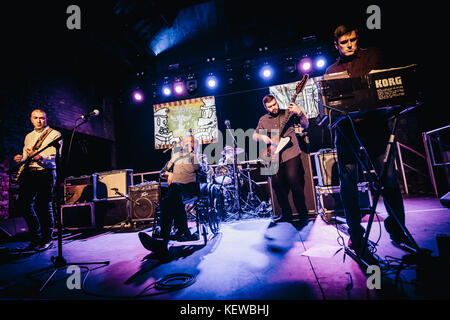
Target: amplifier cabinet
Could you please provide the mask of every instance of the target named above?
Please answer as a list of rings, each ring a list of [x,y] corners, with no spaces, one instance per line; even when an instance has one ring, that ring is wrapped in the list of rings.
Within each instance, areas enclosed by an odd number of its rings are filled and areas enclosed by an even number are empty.
[[[321,216],[324,221],[328,222],[332,222],[335,216],[345,216],[344,210],[340,196],[340,186],[316,186],[316,192],[318,212]],[[359,205],[362,212],[369,212],[372,205],[372,197],[369,182],[358,183],[359,201]]]
[[[132,181],[133,169],[125,169],[121,170],[115,170],[107,172],[93,173],[93,185],[94,201],[110,199],[111,198],[118,198],[128,196],[128,187],[132,185]]]
[[[94,202],[95,210],[95,219],[97,228],[108,227],[113,227],[121,223],[126,222],[129,218],[129,200],[124,197],[120,197],[118,198],[113,198],[102,200],[96,201]]]
[[[64,228],[69,230],[90,229],[95,227],[95,212],[94,205],[91,201],[86,203],[76,204],[67,204],[61,206],[61,223]]]
[[[160,184],[155,181],[151,181],[153,182],[143,183],[138,185],[134,185],[129,187],[129,196],[131,200],[130,207],[130,217],[132,221],[139,221],[152,220],[155,216],[156,209],[159,204],[161,195],[161,191]]]
[[[65,179],[64,184],[64,204],[74,204],[88,202],[93,202],[93,190],[92,175],[85,175],[87,176],[75,177],[70,177]]]
[[[318,179],[318,186],[335,186],[339,185],[339,180],[337,160],[337,155],[336,150],[332,149],[321,149],[314,156],[316,172]]]

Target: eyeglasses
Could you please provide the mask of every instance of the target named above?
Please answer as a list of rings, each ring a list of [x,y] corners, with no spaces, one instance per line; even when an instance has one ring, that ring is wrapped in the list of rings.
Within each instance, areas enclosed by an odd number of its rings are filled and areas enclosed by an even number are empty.
[[[348,43],[349,41],[353,43],[354,42],[356,42],[358,38],[356,37],[352,38],[346,40],[340,41],[339,42],[340,45],[344,45]]]

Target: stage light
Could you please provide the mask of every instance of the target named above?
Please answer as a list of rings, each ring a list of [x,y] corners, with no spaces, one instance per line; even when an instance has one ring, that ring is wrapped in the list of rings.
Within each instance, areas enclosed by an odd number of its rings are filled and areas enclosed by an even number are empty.
[[[209,89],[214,89],[216,88],[218,84],[218,80],[213,74],[209,74],[207,78],[206,79],[206,84]]]
[[[274,75],[274,70],[270,65],[266,64],[260,69],[260,77],[264,79],[264,80],[268,80],[272,78]]]
[[[144,96],[143,95],[140,91],[136,90],[132,92],[132,98],[134,102],[139,103],[143,101],[144,100]]]
[[[321,69],[325,67],[326,65],[326,59],[322,57],[318,57],[317,59],[316,57],[315,66],[319,69]]]
[[[304,72],[308,72],[311,71],[312,67],[312,63],[311,59],[307,58],[304,58],[299,61],[300,70]]]
[[[170,96],[172,92],[172,91],[169,85],[164,85],[162,89],[162,92],[164,96]]]
[[[174,90],[176,94],[180,95],[184,93],[185,87],[184,89],[184,84],[181,82],[175,82],[174,86]]]

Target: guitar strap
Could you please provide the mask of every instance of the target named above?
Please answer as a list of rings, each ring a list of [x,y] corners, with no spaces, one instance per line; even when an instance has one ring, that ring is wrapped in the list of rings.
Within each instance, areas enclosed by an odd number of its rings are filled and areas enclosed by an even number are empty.
[[[53,129],[51,128],[49,128],[43,132],[38,139],[34,145],[32,149],[35,151],[37,151],[41,146],[43,142]]]

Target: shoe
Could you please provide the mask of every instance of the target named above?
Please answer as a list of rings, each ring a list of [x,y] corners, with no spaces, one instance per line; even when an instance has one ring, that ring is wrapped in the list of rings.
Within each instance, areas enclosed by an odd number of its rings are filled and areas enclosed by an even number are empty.
[[[43,241],[38,244],[35,248],[36,251],[44,251],[52,247],[52,240],[48,241],[43,240]]]
[[[380,265],[380,261],[369,249],[367,245],[364,251],[364,253],[361,257],[361,243],[359,242],[354,242],[353,243],[351,239],[349,239],[348,244],[348,246],[354,253],[357,256],[369,265]]]
[[[36,251],[36,249],[40,244],[41,243],[37,240],[33,240],[24,248],[20,250],[23,251]]]
[[[403,249],[410,252],[411,250],[414,251],[414,246],[413,244],[406,235],[400,235],[402,236],[396,235],[390,235],[391,241],[393,245],[401,249]]]
[[[191,241],[195,241],[199,240],[199,238],[198,234],[185,233],[185,234],[180,235],[176,237],[176,241],[183,242]]]
[[[169,253],[167,245],[167,241],[163,239],[158,239],[151,237],[151,236],[144,232],[139,232],[138,236],[144,248],[155,253],[155,254],[163,260],[165,260],[169,258]]]
[[[285,222],[292,223],[292,217],[288,217],[280,216],[282,217],[272,218],[272,219],[268,227],[269,228],[276,226],[278,223]]]

